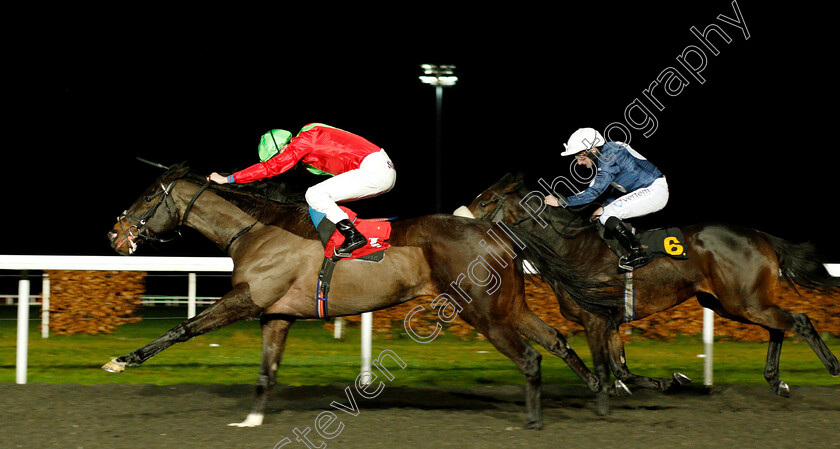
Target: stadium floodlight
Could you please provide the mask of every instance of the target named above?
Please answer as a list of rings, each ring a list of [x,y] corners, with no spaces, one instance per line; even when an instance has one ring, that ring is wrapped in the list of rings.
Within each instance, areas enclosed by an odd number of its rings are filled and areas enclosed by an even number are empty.
[[[455,65],[444,65],[422,64],[420,66],[424,74],[418,78],[424,83],[435,86],[436,94],[436,141],[435,164],[435,208],[437,213],[442,213],[442,150],[441,144],[442,122],[441,118],[442,114],[442,106],[443,88],[454,86],[458,79],[454,74]]]
[[[425,74],[419,77],[422,83],[438,86],[454,86],[458,79],[454,74],[455,65],[443,65],[421,64],[421,68]]]

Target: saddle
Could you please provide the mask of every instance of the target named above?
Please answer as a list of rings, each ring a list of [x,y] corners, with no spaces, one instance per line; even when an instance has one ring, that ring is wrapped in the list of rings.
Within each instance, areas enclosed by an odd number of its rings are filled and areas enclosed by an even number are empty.
[[[335,249],[344,242],[344,237],[336,228],[335,224],[325,219],[325,215],[310,208],[310,215],[324,248],[324,259],[320,268],[316,288],[316,313],[319,318],[329,319],[328,310],[328,296],[331,279],[336,263],[340,260],[349,260],[356,259],[371,262],[379,262],[383,260],[385,250],[390,247],[388,241],[391,231],[391,224],[389,220],[384,218],[372,219],[364,219],[358,218],[356,213],[343,206],[339,206],[347,215],[358,231],[364,235],[368,241],[366,245],[353,251],[349,257],[340,258],[335,256]]]
[[[636,235],[640,242],[643,250],[649,257],[650,261],[660,257],[668,256],[675,259],[684,260],[690,258],[684,244],[684,237],[682,231],[676,227],[666,227],[637,232]],[[627,256],[627,250],[599,223],[598,227],[600,236],[612,251],[619,257]]]
[[[684,237],[682,231],[675,227],[669,227],[642,231],[636,234],[644,252],[648,255],[649,262],[657,258],[667,256],[680,260],[688,260],[689,256],[684,244]],[[635,320],[635,294],[633,270],[625,271],[624,306],[624,322],[629,322]],[[616,255],[620,258],[627,254],[627,250],[621,245],[617,239],[610,235],[602,225],[598,222],[599,235]]]

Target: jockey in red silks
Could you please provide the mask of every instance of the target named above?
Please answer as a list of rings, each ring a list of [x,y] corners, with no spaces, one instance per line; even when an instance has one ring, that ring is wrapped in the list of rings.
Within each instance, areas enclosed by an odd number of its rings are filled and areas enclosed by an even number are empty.
[[[343,130],[319,123],[312,123],[303,127],[295,138],[289,131],[277,129],[268,132],[262,136],[259,146],[260,162],[226,177],[214,172],[207,179],[220,184],[231,183],[247,183],[272,177],[285,172],[299,162],[304,163],[310,172],[332,176],[328,179],[309,188],[304,196],[310,208],[326,217],[346,239],[336,251],[337,257],[349,257],[352,251],[365,245],[368,240],[354,227],[347,214],[335,203],[372,197],[390,191],[394,186],[396,179],[394,165],[384,150],[363,138]]]

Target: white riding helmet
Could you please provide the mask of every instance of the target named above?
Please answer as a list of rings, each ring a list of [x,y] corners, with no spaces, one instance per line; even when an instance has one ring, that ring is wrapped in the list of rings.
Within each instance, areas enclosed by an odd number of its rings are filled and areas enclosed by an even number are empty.
[[[561,156],[575,155],[576,154],[594,147],[598,147],[604,145],[606,142],[602,135],[596,130],[592,128],[580,128],[571,135],[567,143],[564,143],[565,151],[561,152]]]

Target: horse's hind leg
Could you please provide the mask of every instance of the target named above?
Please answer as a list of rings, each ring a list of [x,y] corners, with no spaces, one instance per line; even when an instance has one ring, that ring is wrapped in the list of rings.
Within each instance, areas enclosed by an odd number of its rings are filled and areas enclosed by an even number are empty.
[[[764,376],[767,381],[775,392],[780,396],[789,397],[789,387],[785,382],[780,380],[779,365],[781,350],[785,331],[776,329],[768,329],[770,335]]]
[[[830,350],[814,328],[808,316],[803,313],[790,314],[793,319],[793,330],[801,337],[806,340],[816,354],[823,363],[829,372],[834,376],[840,375],[840,364],[837,358]]]
[[[138,366],[156,354],[178,342],[186,341],[196,336],[211,332],[224,326],[240,320],[258,317],[262,309],[251,301],[250,289],[247,283],[236,285],[229,293],[194,317],[179,324],[154,341],[124,356],[112,360],[102,367],[105,371],[122,372],[126,366]]]
[[[263,315],[261,319],[262,331],[262,360],[252,410],[243,422],[228,424],[237,427],[254,427],[262,424],[268,399],[271,391],[276,384],[276,374],[284,350],[289,329],[294,322],[294,318],[286,316]]]
[[[682,373],[674,372],[671,379],[647,377],[634,374],[630,371],[626,364],[626,359],[623,342],[619,334],[618,330],[609,329],[608,334],[608,347],[610,355],[610,364],[614,375],[623,382],[634,384],[643,388],[653,389],[659,391],[665,391],[676,385],[684,385],[692,381]]]
[[[790,313],[775,305],[771,305],[754,310],[749,310],[745,315],[747,319],[768,329],[770,333],[770,340],[765,370],[765,377],[775,392],[780,396],[789,397],[789,388],[785,382],[779,380],[779,361],[784,331],[789,330],[793,331],[807,342],[827,368],[830,374],[835,375],[840,374],[840,364],[834,355],[821,339],[811,323],[807,315],[800,313]]]

